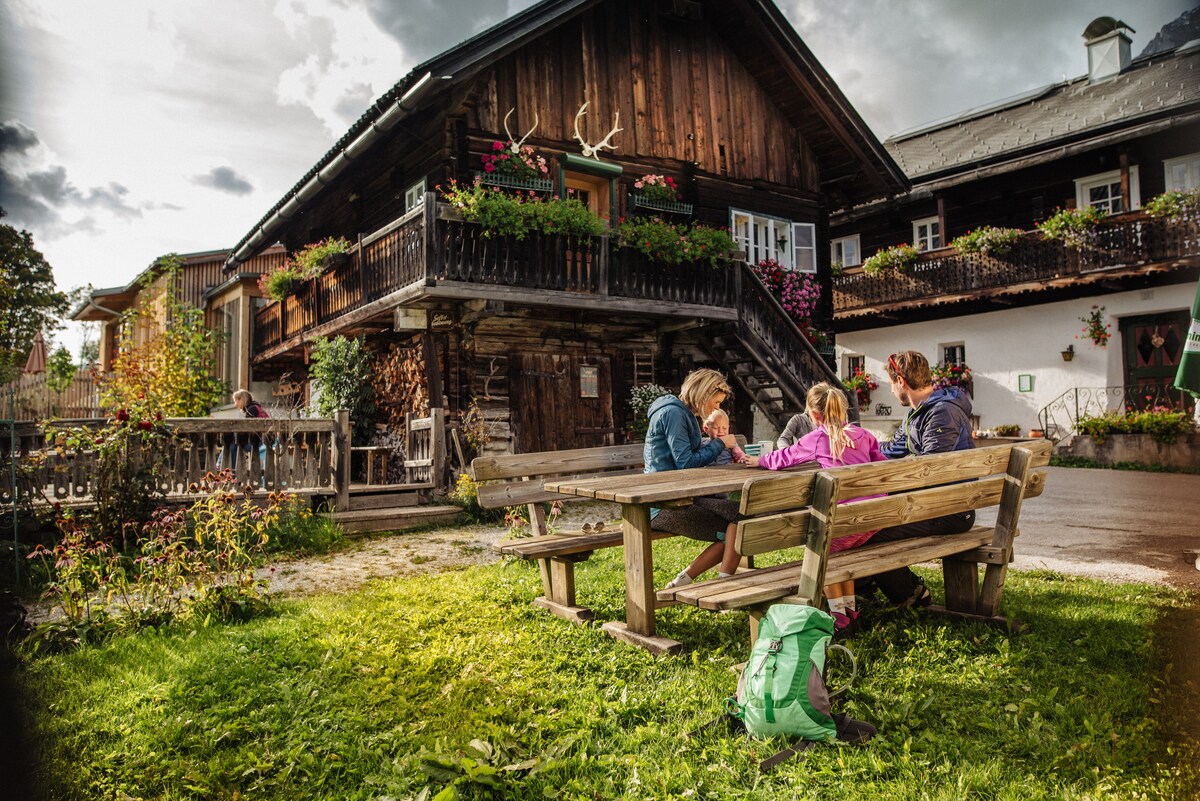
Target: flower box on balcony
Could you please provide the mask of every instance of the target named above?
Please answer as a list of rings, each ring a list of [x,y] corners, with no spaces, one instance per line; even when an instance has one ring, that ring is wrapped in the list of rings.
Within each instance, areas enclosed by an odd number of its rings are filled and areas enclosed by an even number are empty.
[[[635,208],[641,208],[665,213],[689,216],[693,213],[693,205],[691,204],[646,197],[640,194],[631,194],[630,198],[631,206]]]
[[[490,173],[484,172],[476,172],[475,175],[478,182],[484,185],[495,186],[541,192],[551,192],[555,188],[553,179],[533,178],[525,178],[497,172]]]

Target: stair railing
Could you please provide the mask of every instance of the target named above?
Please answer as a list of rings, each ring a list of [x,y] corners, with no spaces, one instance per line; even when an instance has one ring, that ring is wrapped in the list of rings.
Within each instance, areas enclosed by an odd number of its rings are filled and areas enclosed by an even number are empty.
[[[804,407],[808,388],[824,380],[836,386],[843,385],[836,373],[816,350],[748,263],[738,263],[740,289],[738,293],[738,336],[758,354],[766,357],[763,365],[785,394],[800,408]],[[848,408],[853,419],[857,420],[857,404],[848,393]]]

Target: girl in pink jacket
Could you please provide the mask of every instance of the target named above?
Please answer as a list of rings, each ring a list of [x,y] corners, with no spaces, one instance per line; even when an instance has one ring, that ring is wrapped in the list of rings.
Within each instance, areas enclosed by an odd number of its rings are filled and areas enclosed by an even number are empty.
[[[846,396],[841,389],[825,382],[812,386],[806,397],[807,412],[817,428],[789,447],[769,453],[757,459],[749,456],[747,464],[773,470],[778,470],[815,460],[824,468],[887,460],[874,436],[863,429],[849,423]],[[827,601],[837,629],[844,629],[857,618],[853,579],[824,587]],[[870,531],[837,538],[830,542],[829,551],[833,553],[859,546],[868,541],[875,531]]]

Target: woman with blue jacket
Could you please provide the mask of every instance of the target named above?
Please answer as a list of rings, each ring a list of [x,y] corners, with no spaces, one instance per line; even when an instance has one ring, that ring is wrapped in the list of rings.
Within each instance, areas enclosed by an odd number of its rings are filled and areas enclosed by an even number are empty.
[[[705,419],[732,394],[725,377],[713,369],[697,369],[685,378],[678,396],[664,395],[653,402],[648,413],[649,424],[644,451],[645,473],[709,466],[723,451],[736,445],[735,436],[728,435],[703,443],[699,419]],[[710,543],[685,570],[680,572],[665,588],[669,589],[689,584],[702,573],[719,564],[719,576],[733,575],[741,558],[732,544],[739,516],[738,504],[722,498],[697,498],[691,506],[675,509],[651,509],[651,529],[665,531]]]

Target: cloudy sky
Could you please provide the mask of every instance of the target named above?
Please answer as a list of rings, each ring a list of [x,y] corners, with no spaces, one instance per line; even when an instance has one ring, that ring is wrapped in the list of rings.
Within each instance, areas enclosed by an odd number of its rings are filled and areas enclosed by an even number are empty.
[[[9,213],[6,222],[29,230],[54,268],[59,287],[124,285],[162,253],[230,248],[297,181],[368,106],[416,64],[532,4],[533,0],[127,0],[0,0],[0,205]],[[1096,15],[1112,14],[1132,26],[1135,56],[1163,25],[1197,3],[1191,0],[775,0],[879,137],[1086,72],[1086,53],[1079,34]]]

